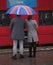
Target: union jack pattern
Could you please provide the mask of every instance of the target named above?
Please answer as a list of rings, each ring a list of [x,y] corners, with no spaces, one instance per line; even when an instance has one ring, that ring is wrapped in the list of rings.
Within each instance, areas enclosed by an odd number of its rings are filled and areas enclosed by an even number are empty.
[[[18,6],[14,6],[7,11],[6,14],[10,14],[23,15],[31,15],[36,14],[36,10],[35,12],[32,8],[25,5],[16,5]]]

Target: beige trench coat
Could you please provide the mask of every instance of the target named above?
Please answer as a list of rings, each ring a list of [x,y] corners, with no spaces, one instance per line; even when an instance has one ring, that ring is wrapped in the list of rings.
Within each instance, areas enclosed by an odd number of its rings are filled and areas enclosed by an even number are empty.
[[[38,26],[36,20],[29,20],[31,21],[27,21],[28,29],[28,42],[32,42],[32,38],[34,41],[34,42],[38,41],[38,36],[37,32]]]

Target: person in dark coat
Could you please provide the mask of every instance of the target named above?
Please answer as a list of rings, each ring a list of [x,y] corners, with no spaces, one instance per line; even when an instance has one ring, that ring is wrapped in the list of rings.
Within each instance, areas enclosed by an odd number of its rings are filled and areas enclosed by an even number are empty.
[[[27,22],[28,28],[28,36],[29,48],[29,57],[33,57],[31,56],[35,57],[36,53],[36,43],[38,40],[38,34],[37,33],[38,25],[35,19],[34,21],[32,18],[32,15],[29,15],[28,18]],[[32,47],[33,49],[33,56],[32,53]]]
[[[20,15],[17,15],[17,17],[12,19],[10,24],[11,34],[11,38],[13,41],[13,59],[14,59],[18,58],[16,57],[17,53],[17,44],[19,40],[19,51],[20,57],[24,58],[22,57],[24,57],[23,54],[23,46],[24,34],[24,27],[27,27],[27,25],[24,19],[21,18]]]

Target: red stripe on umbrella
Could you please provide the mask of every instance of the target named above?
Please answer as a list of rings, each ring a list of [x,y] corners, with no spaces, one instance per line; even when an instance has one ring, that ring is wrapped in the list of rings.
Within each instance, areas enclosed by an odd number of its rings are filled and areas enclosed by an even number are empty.
[[[19,9],[19,6],[15,6],[15,8],[13,8],[11,12],[10,13],[10,14],[14,13],[14,12],[18,7]]]
[[[26,5],[25,7],[25,11],[26,9],[28,13],[31,14],[32,14],[32,13]]]
[[[10,14],[23,15],[32,15],[37,13],[31,8],[27,6],[23,5],[16,5],[18,6],[14,6],[7,11],[6,14]]]

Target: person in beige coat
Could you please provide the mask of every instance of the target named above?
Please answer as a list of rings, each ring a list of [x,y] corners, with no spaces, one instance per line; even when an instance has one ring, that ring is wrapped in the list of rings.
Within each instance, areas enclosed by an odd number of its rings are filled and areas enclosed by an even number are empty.
[[[28,28],[28,36],[29,48],[29,57],[33,57],[31,56],[35,57],[36,55],[36,43],[38,40],[38,34],[37,33],[38,25],[35,19],[34,21],[32,18],[32,15],[29,15],[28,18],[27,22]],[[32,47],[33,49],[33,56],[32,53]]]

